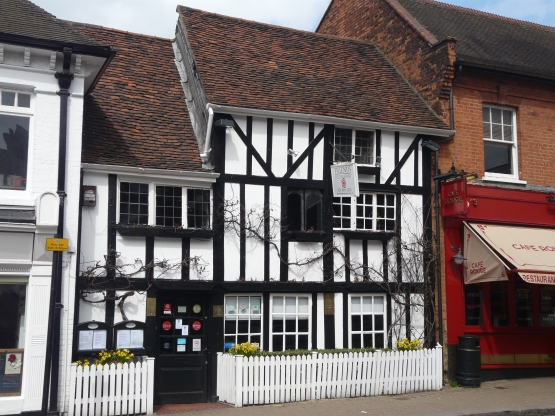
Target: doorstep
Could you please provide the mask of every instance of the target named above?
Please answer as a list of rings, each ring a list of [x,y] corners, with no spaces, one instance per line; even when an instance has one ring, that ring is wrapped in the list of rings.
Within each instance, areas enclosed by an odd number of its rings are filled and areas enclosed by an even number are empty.
[[[193,404],[177,404],[155,405],[154,408],[154,413],[159,415],[176,413],[191,412],[197,411],[215,409],[232,408],[234,406],[223,403],[195,403]]]

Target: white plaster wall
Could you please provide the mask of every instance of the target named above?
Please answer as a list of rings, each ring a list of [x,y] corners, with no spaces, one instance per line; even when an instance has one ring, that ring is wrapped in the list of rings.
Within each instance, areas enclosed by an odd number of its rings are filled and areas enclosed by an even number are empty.
[[[97,202],[95,207],[82,207],[81,249],[80,269],[83,270],[92,265],[97,261],[103,261],[107,251],[108,200],[108,174],[85,172],[83,179],[83,185],[97,186]]]
[[[317,345],[312,347],[318,349],[325,349],[325,335],[324,312],[324,293],[318,293],[317,296],[317,329],[316,327],[317,333]]]
[[[142,322],[146,322],[146,298],[147,300],[146,292],[138,293],[140,292],[135,292],[135,294],[126,298],[124,304],[123,308],[128,320],[133,320]],[[114,315],[114,323],[116,324],[123,321],[120,309],[117,305],[119,301],[116,301]],[[123,295],[127,291],[116,291],[116,296]]]
[[[227,230],[224,234],[224,280],[235,281],[239,279],[240,275],[240,242],[239,237],[234,230]],[[235,184],[225,183],[225,201],[239,201],[239,185]],[[238,204],[234,205],[232,210],[234,215],[238,216],[240,212],[240,208]],[[222,261],[217,259],[214,261]]]
[[[323,271],[323,260],[321,256],[322,252],[322,243],[290,242],[289,245],[289,263],[302,262],[308,259],[318,258],[306,265],[289,265],[288,281],[292,281],[300,282],[307,281],[318,282],[322,281]]]
[[[295,121],[293,131],[293,150],[299,152],[297,156],[293,156],[293,163],[295,163],[305,150],[308,146],[309,142],[309,123],[305,122]],[[308,170],[308,158],[306,158],[304,162],[293,172],[291,178],[296,179],[306,179]]]
[[[424,282],[423,257],[423,223],[424,219],[423,198],[419,195],[402,195],[401,202],[401,232],[402,240],[406,245],[402,252],[404,266],[403,275],[403,281]]]
[[[406,328],[405,321],[406,317],[403,311],[405,306],[400,303],[404,302],[404,295],[397,295],[391,298],[392,305],[387,305],[391,308],[392,314],[392,323],[389,331],[391,334],[392,341],[392,345],[395,349],[396,343],[395,345],[396,341],[401,340],[406,337]],[[395,297],[399,300],[399,302],[395,302]]]
[[[267,137],[267,118],[261,118],[253,117],[252,128],[252,142],[253,146],[257,151],[263,160],[266,161]],[[265,172],[255,158],[253,156],[252,161],[252,174],[255,176],[267,176]]]
[[[333,251],[333,267],[335,272],[334,279],[337,282],[342,282],[346,281],[345,270],[345,259],[344,255],[345,251],[345,240],[343,234],[335,233],[333,235],[333,242],[334,246],[338,248],[341,252]]]
[[[275,246],[280,247],[281,243],[281,187],[270,187],[269,191],[270,213],[271,217],[277,220],[273,225],[271,232],[275,237],[271,240],[277,245]],[[278,251],[273,245],[270,245],[269,262],[270,266],[270,281],[280,281],[280,272],[281,262]]]
[[[403,166],[401,170],[401,184],[403,185],[414,186],[414,152],[411,152],[411,154]],[[399,142],[400,159],[403,157],[413,140],[415,136],[414,134],[410,135],[405,133],[400,133]],[[419,169],[419,175],[421,170]],[[418,150],[420,147],[418,145]]]
[[[199,257],[198,263],[191,262],[190,267],[190,280],[213,280],[213,261],[220,261],[217,259],[213,259],[213,244],[212,240],[200,240],[190,239],[190,245],[191,257]]]
[[[116,236],[116,250],[120,253],[120,257],[116,259],[116,264],[119,266],[123,266],[122,271],[127,274],[137,273],[132,275],[135,278],[145,277],[144,271],[136,273],[142,266],[146,266],[146,252],[145,248],[146,242],[146,238],[142,237],[124,237],[118,234]]]
[[[334,293],[334,313],[335,335],[335,348],[338,349],[344,348],[343,337],[343,302],[346,301],[342,293]]]
[[[272,147],[272,171],[276,177],[282,177],[287,171],[287,164],[288,150],[287,146],[288,138],[288,120],[274,119],[273,124]]]
[[[226,147],[225,168],[225,172],[231,174],[237,174],[246,175],[246,160],[247,150],[245,145],[241,139],[233,129],[226,129]],[[233,116],[238,126],[240,126],[244,133],[246,134],[246,116]]]
[[[167,261],[171,264],[176,264],[182,261],[182,239],[162,238],[156,237],[154,240],[154,261]],[[165,271],[158,267],[154,267],[154,278],[167,279],[181,279],[181,266]]]
[[[381,241],[368,241],[368,259],[370,279],[376,282],[383,282],[383,249]]]
[[[350,275],[351,281],[356,281],[356,279],[363,279],[363,245],[361,240],[349,240],[349,255],[353,270],[351,270]]]
[[[91,321],[96,321],[105,322],[105,317],[106,313],[105,302],[93,303],[89,303],[92,302],[100,301],[104,298],[105,292],[96,293],[89,294],[85,297],[89,302],[82,299],[79,302],[79,323]]]
[[[417,338],[423,340],[424,338],[424,325],[425,321],[424,312],[424,299],[423,295],[417,294],[410,294],[410,311],[411,315],[410,326],[410,330],[411,338],[413,339]]]
[[[382,131],[381,142],[381,168],[380,172],[382,184],[389,178],[395,167],[395,137],[394,132],[390,131]]]
[[[245,279],[248,281],[264,281],[264,243],[256,237],[251,237],[247,236],[246,241],[246,254]],[[246,218],[247,224],[250,220],[253,226],[260,226],[257,232],[264,234],[263,222],[264,210],[264,187],[256,185],[245,185],[245,211],[248,218]]]
[[[324,166],[324,148],[326,141],[324,137],[315,147],[313,151],[313,180],[323,180],[323,173],[325,168],[329,170],[329,166]],[[317,124],[315,127],[315,138],[323,129],[323,125]]]

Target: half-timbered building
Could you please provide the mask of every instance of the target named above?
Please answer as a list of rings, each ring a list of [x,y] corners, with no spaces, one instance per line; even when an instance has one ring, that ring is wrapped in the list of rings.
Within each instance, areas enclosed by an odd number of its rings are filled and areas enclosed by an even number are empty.
[[[134,348],[156,358],[156,401],[163,403],[216,400],[216,354],[239,342],[257,342],[263,350],[388,347],[399,337],[423,337],[426,328],[425,293],[420,289],[428,284],[425,248],[430,229],[431,157],[423,142],[452,133],[372,44],[283,28],[180,7],[176,35],[174,42],[90,26],[76,26],[90,37],[116,46],[120,50],[86,105],[82,189],[95,195],[95,204],[82,207],[80,251],[80,323],[98,321],[113,325],[129,319],[139,327],[145,322],[144,339],[115,335],[108,345]],[[356,168],[359,196],[333,197],[331,167],[337,165]]]

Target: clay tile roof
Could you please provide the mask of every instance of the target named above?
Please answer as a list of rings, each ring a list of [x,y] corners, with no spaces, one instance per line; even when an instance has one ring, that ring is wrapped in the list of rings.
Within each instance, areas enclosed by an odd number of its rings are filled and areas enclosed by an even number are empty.
[[[86,24],[72,24],[76,29],[95,40],[110,44],[117,52],[93,92],[85,97],[83,133],[83,163],[90,163],[162,169],[200,171],[201,167],[198,147],[190,121],[178,72],[175,65],[171,40],[136,34]]]
[[[27,0],[0,0],[0,38],[7,42],[20,43],[30,42],[55,45],[76,47],[81,46],[86,48],[90,51],[99,50],[101,51],[109,49],[105,44],[93,40],[72,28],[67,22],[59,19]]]
[[[202,83],[210,103],[238,107],[311,114],[414,126],[437,128],[446,128],[445,124],[436,116],[372,43],[339,38],[228,17],[180,6],[178,8]]]
[[[555,78],[555,28],[509,18],[430,0],[396,0],[421,24],[440,40],[450,37],[457,39],[456,51],[458,60],[487,67],[549,78]]]

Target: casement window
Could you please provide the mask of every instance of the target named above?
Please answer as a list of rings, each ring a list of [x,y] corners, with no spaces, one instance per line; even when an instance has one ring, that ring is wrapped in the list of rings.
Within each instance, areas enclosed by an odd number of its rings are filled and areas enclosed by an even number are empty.
[[[293,189],[288,191],[287,208],[287,217],[286,221],[288,230],[293,231],[316,231],[322,230],[323,208],[323,198],[321,190],[314,189],[304,190],[300,189],[296,190]]]
[[[349,162],[353,161],[353,156],[355,163],[363,165],[373,165],[375,160],[374,153],[374,132],[369,131],[341,128],[335,128],[334,141],[334,162]]]
[[[210,229],[211,225],[211,189],[196,189],[145,183],[121,181],[119,185],[119,219],[121,224],[150,225],[169,227],[197,228]]]
[[[385,295],[378,295],[364,294],[362,295],[349,295],[349,348],[385,348],[387,339],[386,336],[387,332],[386,323],[386,299]]]
[[[0,92],[0,189],[19,190],[26,190],[28,171],[29,138],[31,114],[31,94],[1,89]]]
[[[262,350],[262,297],[259,295],[226,295],[225,300],[224,347],[226,351],[234,345],[246,342],[258,343]]]
[[[307,295],[271,295],[271,315],[270,319],[271,323],[270,346],[270,351],[278,351],[298,349],[311,349],[311,297]]]
[[[496,176],[517,178],[517,151],[516,128],[516,114],[514,110],[506,108],[490,106],[483,106],[483,124],[484,146],[484,162],[485,176],[495,177]]]
[[[395,195],[391,194],[375,193],[362,193],[357,197],[337,197],[333,198],[333,209],[334,229],[366,230],[383,231],[395,231],[396,217],[396,200]]]

